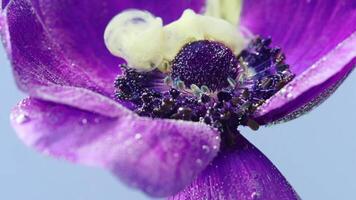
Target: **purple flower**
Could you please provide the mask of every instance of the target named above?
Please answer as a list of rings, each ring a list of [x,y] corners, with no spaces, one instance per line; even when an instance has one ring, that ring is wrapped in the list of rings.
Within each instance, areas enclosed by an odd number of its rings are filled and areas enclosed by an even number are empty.
[[[164,25],[177,20],[188,7],[198,13],[205,9],[205,0],[154,0],[150,1],[136,0],[89,0],[85,1],[55,0],[42,1],[28,0],[1,1],[0,29],[4,45],[11,60],[17,85],[30,96],[18,104],[11,114],[13,126],[24,143],[48,155],[81,164],[106,168],[130,186],[138,188],[151,196],[164,197],[174,195],[170,199],[298,199],[296,193],[281,174],[266,157],[235,130],[227,130],[226,119],[237,119],[237,123],[256,129],[261,125],[291,120],[309,111],[330,96],[355,67],[356,44],[356,6],[352,0],[315,0],[305,1],[249,0],[244,2],[241,17],[241,27],[256,35],[272,38],[272,45],[269,40],[256,39],[234,60],[229,49],[217,42],[192,42],[182,49],[173,62],[172,78],[181,79],[191,86],[193,92],[198,92],[200,101],[196,104],[178,99],[173,104],[184,105],[168,114],[166,108],[154,111],[156,107],[138,110],[135,106],[144,106],[147,98],[160,99],[159,103],[172,104],[164,101],[164,95],[157,97],[135,77],[142,75],[125,67],[123,59],[115,57],[107,50],[103,37],[106,26],[115,15],[130,8],[146,10],[163,19]],[[218,63],[213,60],[205,64],[221,65],[235,77],[240,73],[233,69],[237,66],[255,66],[254,51],[268,56],[269,67],[282,68],[280,73],[273,71],[255,79],[248,94],[263,100],[261,104],[254,102],[244,111],[239,119],[232,110],[234,97],[246,94],[219,90],[238,84],[224,76],[219,84],[215,83],[225,71],[219,71],[213,79],[191,78],[196,72],[205,77],[204,70],[195,71],[196,67],[187,70],[180,64],[195,66],[188,54],[197,49],[206,57],[215,56],[212,52],[217,49],[225,54]],[[205,84],[217,93],[219,115],[218,119],[211,115],[201,123],[194,119],[203,104],[212,101],[204,93]],[[176,90],[169,90],[169,97],[179,96]],[[269,46],[280,46],[286,57],[286,61],[280,51]],[[144,75],[150,82],[157,74]],[[265,93],[262,86],[272,87]],[[224,107],[219,108],[219,101]]]

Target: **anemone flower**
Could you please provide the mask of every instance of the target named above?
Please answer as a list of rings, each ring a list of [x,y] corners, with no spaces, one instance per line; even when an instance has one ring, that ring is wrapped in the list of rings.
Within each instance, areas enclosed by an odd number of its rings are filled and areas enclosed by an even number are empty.
[[[214,199],[225,200],[248,199],[299,199],[298,195],[272,163],[239,133],[239,126],[247,126],[254,130],[263,125],[291,120],[309,111],[330,96],[355,67],[356,43],[356,15],[354,0],[311,0],[307,1],[281,0],[250,0],[242,2],[238,1],[170,0],[89,0],[85,1],[61,0],[7,0],[2,2],[0,22],[2,40],[12,64],[14,75],[20,89],[30,96],[19,103],[11,113],[12,124],[21,140],[27,145],[47,155],[81,164],[108,169],[123,182],[153,197],[167,197],[171,199]]]

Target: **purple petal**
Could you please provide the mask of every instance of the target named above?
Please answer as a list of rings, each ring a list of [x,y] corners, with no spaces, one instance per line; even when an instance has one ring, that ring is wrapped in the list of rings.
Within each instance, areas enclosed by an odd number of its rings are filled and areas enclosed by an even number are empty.
[[[342,43],[340,44],[332,51],[300,75],[298,76],[283,89],[275,95],[266,103],[260,107],[255,116],[261,124],[266,124],[273,121],[275,122],[280,121],[287,121],[298,117],[314,108],[320,104],[336,90],[348,75],[356,66],[356,57],[355,59],[356,51],[356,33]]]
[[[238,146],[233,149],[223,150],[208,168],[201,173],[200,175],[191,185],[175,196],[171,197],[170,200],[186,200],[207,199],[230,200],[287,200],[295,200],[299,198],[287,181],[271,162],[257,149],[244,138],[241,136],[237,142]]]
[[[13,0],[2,2],[3,10],[0,17],[1,32],[6,48],[11,59],[18,84],[22,90],[27,91],[34,86],[45,85],[50,83],[87,88],[108,96],[112,95],[114,78],[119,74],[118,64],[122,61],[111,55],[105,48],[103,36],[105,27],[111,18],[124,9],[135,8],[148,10],[163,18],[165,22],[169,22],[179,17],[184,9],[190,7],[196,10],[200,10],[204,0],[193,1],[181,0],[168,1],[160,0],[149,1],[137,0],[89,0],[85,1],[59,0]]]
[[[20,138],[28,145],[35,148],[39,151],[49,155],[76,163],[107,168],[129,185],[140,189],[152,196],[165,196],[175,194],[191,182],[212,160],[216,155],[219,148],[220,138],[217,132],[204,124],[179,121],[152,119],[139,117],[121,106],[121,112],[116,119],[58,104],[30,98],[23,101],[12,112],[12,123]]]
[[[283,51],[287,57],[287,63],[291,64],[291,69],[298,75],[300,74],[337,46],[341,42],[351,35],[356,29],[356,3],[352,0],[306,0],[302,1],[288,0],[281,1],[273,0],[251,0],[244,1],[244,5],[241,20],[242,25],[247,28],[255,34],[258,34],[266,37],[270,35],[275,45],[282,47]]]
[[[321,0],[301,1],[287,0],[283,1],[267,0],[252,0],[244,2],[243,12],[241,20],[243,25],[255,34],[265,36],[271,36],[274,45],[281,47],[287,58],[287,63],[291,65],[291,69],[298,77],[291,83],[284,88],[295,88],[286,94],[293,98],[283,98],[282,93],[272,98],[271,102],[264,106],[262,112],[258,113],[260,123],[269,123],[283,118],[290,119],[300,115],[326,99],[327,94],[335,90],[345,77],[354,68],[355,64],[353,60],[356,55],[356,47],[349,46],[355,43],[354,33],[356,30],[356,3],[352,0]],[[314,66],[316,69],[309,69]],[[307,105],[311,101],[315,102]]]
[[[78,88],[70,86],[65,86],[52,85],[48,86],[37,87],[29,90],[29,94],[33,97],[42,100],[65,105],[77,108],[82,110],[99,114],[103,116],[115,118],[121,116],[124,108],[120,105],[123,105],[105,96],[99,94],[90,90],[82,88]],[[124,112],[130,112],[129,110]]]

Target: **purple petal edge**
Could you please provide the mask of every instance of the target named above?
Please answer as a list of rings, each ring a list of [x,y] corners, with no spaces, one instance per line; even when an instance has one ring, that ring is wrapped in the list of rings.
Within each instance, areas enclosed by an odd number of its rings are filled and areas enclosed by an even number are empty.
[[[279,92],[270,99],[265,104],[260,107],[255,116],[261,124],[266,124],[271,122],[275,122],[279,120],[291,120],[303,114],[318,105],[334,92],[336,89],[347,76],[356,66],[356,33],[355,33],[341,43],[333,50],[326,55],[287,85]]]
[[[12,0],[8,1],[1,1],[0,28],[3,43],[12,63],[15,78],[20,89],[26,92],[32,88],[40,85],[45,86],[49,84],[54,84],[86,88],[106,96],[111,97],[114,90],[113,85],[115,78],[120,72],[118,65],[124,61],[111,55],[105,46],[103,37],[105,28],[113,16],[126,9],[134,8],[147,10],[162,18],[166,24],[178,18],[186,8],[191,8],[197,11],[201,10],[205,0],[175,0],[169,1],[157,0],[147,1],[125,0],[103,0],[99,1],[95,0],[78,1],[66,0]]]
[[[352,0],[321,0],[301,1],[287,0],[283,1],[273,0],[249,0],[244,2],[241,20],[242,25],[254,34],[272,38],[273,44],[271,45],[281,47],[286,56],[286,62],[290,65],[291,69],[297,76],[293,82],[287,85],[283,91],[271,99],[271,101],[265,104],[256,115],[258,121],[262,124],[274,123],[291,120],[305,113],[321,103],[339,86],[346,77],[355,67],[354,59],[356,55],[356,49],[348,46],[355,44],[354,36],[356,32],[356,3]],[[314,67],[319,69],[309,70]],[[327,62],[322,60],[327,58]],[[348,51],[344,49],[348,47]],[[315,71],[319,71],[320,75]]]
[[[102,167],[110,170],[123,181],[133,187],[138,188],[151,196],[160,197],[172,195],[183,189],[187,185],[208,165],[217,154],[220,142],[220,138],[217,132],[204,124],[169,120],[155,120],[139,117],[123,109],[120,115],[115,118],[108,117],[67,106],[30,98],[21,102],[13,111],[11,115],[11,122],[21,140],[27,145],[47,155],[85,165]]]
[[[169,198],[169,200],[194,200],[198,199],[231,200],[297,200],[299,197],[287,181],[274,165],[255,147],[244,138],[241,136],[237,142],[238,146],[233,149],[223,150],[218,156],[199,176],[193,183],[178,194]]]
[[[248,0],[244,1],[241,19],[241,24],[253,33],[265,37],[271,36],[273,43],[272,45],[281,47],[283,51],[286,55],[287,63],[291,65],[292,71],[298,75],[302,73],[335,48],[340,43],[346,39],[356,31],[356,5],[354,0],[303,0],[299,1],[291,0]]]
[[[91,19],[87,16],[86,22],[81,23],[75,20],[67,21],[68,18],[80,20],[93,8],[77,8],[82,11],[78,16],[70,12],[71,7],[64,8],[68,3],[58,7],[50,13],[45,9],[56,3],[53,2],[44,7],[39,3],[35,1],[23,0],[12,0],[7,4],[5,8],[1,13],[1,19],[2,23],[1,30],[5,48],[11,61],[16,81],[20,89],[26,92],[30,89],[39,85],[44,86],[51,84],[66,85],[87,88],[104,95],[110,96],[113,90],[113,81],[115,77],[119,72],[117,65],[121,62],[109,54],[100,40],[103,40],[101,35],[85,28],[88,22],[95,21],[92,28],[100,28],[108,16],[100,17],[96,19]],[[77,24],[77,32],[70,33],[67,29],[72,28],[73,24]],[[61,12],[61,16],[52,17],[48,19],[47,13],[52,14]],[[72,34],[76,34],[76,38],[70,38]],[[104,7],[97,4],[96,9]]]

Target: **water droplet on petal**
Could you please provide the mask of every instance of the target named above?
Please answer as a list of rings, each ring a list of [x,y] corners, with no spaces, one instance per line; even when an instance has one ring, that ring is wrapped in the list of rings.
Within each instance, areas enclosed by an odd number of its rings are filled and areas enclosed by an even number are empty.
[[[286,96],[287,99],[292,99],[293,98],[293,94],[292,93],[288,93]]]
[[[254,200],[256,200],[260,197],[260,193],[256,192],[254,192],[251,194],[251,198]]]
[[[84,118],[81,120],[81,122],[84,126],[85,125],[88,123],[88,119]]]
[[[27,115],[23,114],[19,114],[15,119],[16,123],[21,124],[22,124],[26,123],[30,121],[30,119]]]
[[[138,140],[142,139],[142,134],[138,133],[137,134],[136,133],[134,137],[137,141]]]
[[[203,163],[204,162],[200,159],[197,159],[196,162],[197,165],[201,166]]]
[[[292,91],[294,89],[293,85],[289,85],[287,88],[288,91]]]
[[[207,155],[210,151],[210,147],[207,145],[204,145],[203,144],[202,149]]]
[[[287,90],[286,88],[282,88],[280,91],[281,94],[286,94]]]

